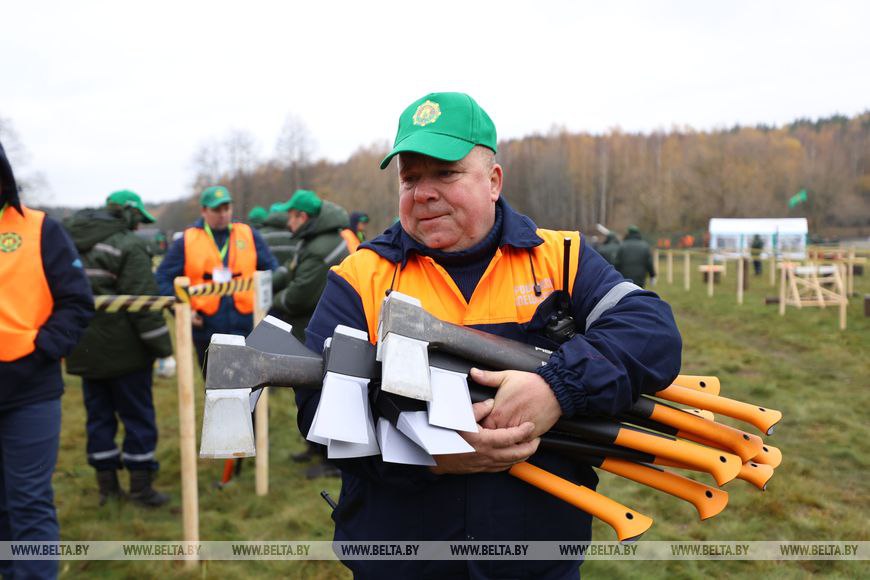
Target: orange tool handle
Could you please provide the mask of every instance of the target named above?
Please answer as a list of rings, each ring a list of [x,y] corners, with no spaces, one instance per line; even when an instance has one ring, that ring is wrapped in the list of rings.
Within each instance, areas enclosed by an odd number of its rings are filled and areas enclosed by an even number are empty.
[[[672,385],[654,395],[656,396],[671,401],[705,409],[749,423],[768,435],[772,433],[775,425],[781,420],[783,414],[779,411],[756,406],[731,399],[712,395],[676,385]]]
[[[680,440],[672,439],[635,430],[622,428],[614,442],[616,444],[688,465],[711,474],[720,486],[735,478],[739,474],[742,463],[739,457],[725,451],[717,450]]]
[[[779,449],[763,441],[759,436],[752,434],[746,434],[753,439],[757,438],[761,443],[761,449],[759,453],[748,459],[757,463],[768,465],[775,469],[782,463],[782,454]],[[695,435],[683,432],[680,436],[700,444],[720,449],[724,449],[719,444]]]
[[[759,489],[764,491],[767,484],[774,474],[774,469],[769,465],[762,464],[752,461],[743,464],[738,479],[746,481],[752,484]]]
[[[720,391],[720,382],[718,378],[714,376],[679,375],[672,384],[708,393],[712,395],[719,395]]]
[[[715,421],[715,415],[711,411],[699,409],[691,408],[687,408],[683,410],[706,419],[710,421]]]
[[[687,434],[697,435],[704,439],[716,443],[715,447],[728,450],[739,456],[741,461],[745,462],[762,452],[763,443],[760,437],[751,437],[747,434],[728,426],[708,420],[694,414],[659,404],[654,404],[650,418],[661,423],[679,429],[677,436],[686,438],[694,441],[693,437],[686,437]]]
[[[754,462],[771,466],[774,469],[778,467],[782,462],[783,457],[781,451],[777,448],[765,442],[764,441],[761,453],[752,459]]]
[[[708,486],[680,475],[651,466],[645,464],[606,457],[599,467],[604,470],[659,490],[684,500],[692,504],[698,512],[701,520],[712,517],[720,513],[726,506],[728,502],[728,493],[722,490]]]
[[[764,490],[767,483],[773,475],[774,471],[771,466],[754,462],[748,462],[745,464],[741,465],[737,478],[748,482],[760,489]],[[682,462],[661,458],[657,458],[654,462],[655,465],[698,471],[698,469]]]
[[[586,487],[578,485],[526,462],[516,463],[509,471],[510,474],[604,521],[614,529],[620,542],[630,542],[635,540],[651,527],[653,520],[645,515],[630,509]]]

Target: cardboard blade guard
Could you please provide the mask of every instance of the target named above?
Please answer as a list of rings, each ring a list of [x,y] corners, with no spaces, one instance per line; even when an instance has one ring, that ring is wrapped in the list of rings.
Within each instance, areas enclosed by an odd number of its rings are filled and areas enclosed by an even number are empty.
[[[255,456],[255,449],[252,418],[250,407],[250,396],[253,389],[247,388],[206,390],[204,406],[200,454],[200,458],[234,458]],[[245,345],[245,337],[233,335],[213,334],[210,344]]]

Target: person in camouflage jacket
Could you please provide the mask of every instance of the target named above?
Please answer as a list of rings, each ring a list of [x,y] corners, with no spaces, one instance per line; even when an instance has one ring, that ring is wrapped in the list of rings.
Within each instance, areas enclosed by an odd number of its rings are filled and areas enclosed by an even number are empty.
[[[345,209],[331,202],[321,199],[312,191],[298,190],[282,209],[289,212],[288,226],[292,233],[292,242],[296,244],[298,249],[286,266],[289,273],[286,287],[277,293],[273,301],[273,306],[293,327],[293,335],[304,341],[304,330],[325,287],[327,274],[330,267],[338,264],[350,254],[347,245],[339,232],[349,226],[349,217]]]
[[[81,376],[87,413],[87,461],[96,469],[101,505],[111,498],[123,497],[116,472],[125,466],[130,471],[130,498],[140,504],[156,507],[167,502],[169,497],[153,489],[151,483],[158,468],[155,453],[158,434],[152,396],[152,369],[155,358],[171,357],[173,351],[169,331],[162,312],[98,312],[91,322],[83,338],[67,360],[67,373]],[[106,209],[80,211],[65,223],[79,252],[94,295],[158,295],[157,287],[151,268],[152,260],[146,242],[133,233],[140,223],[154,223],[154,219],[147,211],[138,195],[130,191],[120,191],[109,195]],[[125,428],[123,451],[119,450],[115,442],[119,417]]]

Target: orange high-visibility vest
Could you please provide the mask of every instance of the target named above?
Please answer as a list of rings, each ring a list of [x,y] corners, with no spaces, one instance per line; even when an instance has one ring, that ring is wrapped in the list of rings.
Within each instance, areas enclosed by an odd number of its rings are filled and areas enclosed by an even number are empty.
[[[203,228],[192,227],[185,230],[184,235],[185,264],[184,271],[193,286],[211,281],[211,276],[214,269],[224,267],[218,248]],[[250,278],[256,270],[257,256],[253,234],[249,225],[234,222],[230,231],[227,268],[232,272],[233,278]],[[191,298],[191,308],[208,316],[214,315],[219,308],[221,296],[200,296]],[[236,309],[243,314],[251,314],[253,310],[253,291],[236,292],[233,296]]]
[[[338,266],[333,267],[333,271],[347,281],[360,296],[367,321],[370,340],[376,342],[379,313],[385,293],[390,288],[421,300],[423,308],[440,319],[465,326],[507,323],[526,323],[531,320],[538,305],[556,290],[561,289],[563,281],[563,239],[568,237],[572,239],[569,267],[569,295],[573,288],[578,266],[579,233],[538,229],[536,234],[544,240],[543,244],[531,249],[531,258],[534,265],[534,276],[531,269],[528,249],[506,246],[498,249],[473,292],[471,299],[467,302],[447,271],[430,257],[414,253],[410,253],[406,267],[397,269],[397,265],[383,258],[371,250],[363,249],[351,255]],[[541,296],[536,296],[534,292],[535,279],[541,288]]]
[[[352,254],[355,252],[361,243],[360,239],[358,237],[354,232],[347,228],[343,228],[340,232],[341,237],[346,241],[348,248],[348,252]]]
[[[7,207],[0,218],[0,361],[9,362],[22,358],[35,350],[35,340],[40,328],[48,319],[53,309],[53,299],[44,271],[41,250],[41,236],[45,213],[22,206],[23,216],[13,207]]]

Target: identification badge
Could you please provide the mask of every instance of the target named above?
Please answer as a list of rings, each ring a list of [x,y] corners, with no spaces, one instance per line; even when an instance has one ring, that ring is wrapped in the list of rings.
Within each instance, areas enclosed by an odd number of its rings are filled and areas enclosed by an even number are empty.
[[[232,281],[232,273],[230,269],[223,267],[218,268],[214,268],[212,274],[212,279],[214,283],[224,283]]]

